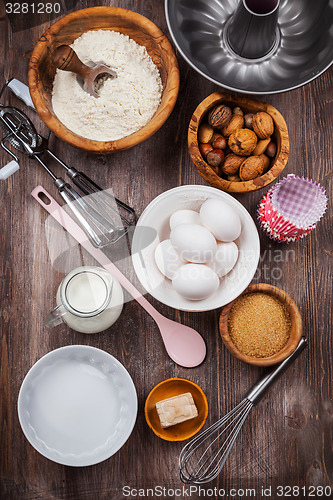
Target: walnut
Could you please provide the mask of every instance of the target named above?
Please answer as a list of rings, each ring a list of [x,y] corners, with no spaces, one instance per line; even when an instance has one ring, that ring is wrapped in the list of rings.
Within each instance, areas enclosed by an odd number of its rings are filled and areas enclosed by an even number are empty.
[[[227,175],[232,175],[238,172],[240,166],[243,162],[244,161],[244,157],[236,155],[237,154],[230,154],[226,156],[226,157],[222,167],[222,171]]]
[[[263,159],[258,156],[251,156],[244,160],[240,167],[239,174],[241,180],[246,181],[254,179],[262,175],[264,168],[264,163]]]
[[[231,150],[236,154],[242,156],[246,156],[250,155],[255,148],[257,143],[257,138],[256,134],[252,131],[248,129],[237,129],[229,138],[228,144]]]
[[[243,116],[239,115],[233,115],[230,120],[228,124],[223,128],[222,133],[224,137],[228,137],[236,130],[244,127],[244,120]]]
[[[222,128],[226,125],[227,125],[231,118],[232,114],[231,109],[228,107],[224,105],[219,105],[215,107],[208,113],[208,123],[212,126],[218,128]]]
[[[254,131],[260,139],[265,139],[269,137],[273,134],[274,130],[274,123],[272,118],[268,113],[264,112],[258,112],[253,116],[252,125]]]

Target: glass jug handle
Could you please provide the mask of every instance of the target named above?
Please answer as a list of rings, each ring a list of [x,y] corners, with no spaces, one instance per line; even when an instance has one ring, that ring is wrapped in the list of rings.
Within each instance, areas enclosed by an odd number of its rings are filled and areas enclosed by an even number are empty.
[[[58,325],[62,323],[63,321],[63,317],[67,311],[63,305],[59,305],[49,312],[45,319],[45,323],[47,327],[53,327]]]

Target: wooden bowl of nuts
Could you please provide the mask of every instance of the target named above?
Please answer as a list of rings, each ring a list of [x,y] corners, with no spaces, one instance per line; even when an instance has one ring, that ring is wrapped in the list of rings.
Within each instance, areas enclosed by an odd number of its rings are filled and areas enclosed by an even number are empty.
[[[239,360],[257,366],[268,366],[276,364],[287,358],[296,348],[300,341],[302,334],[302,319],[297,306],[293,300],[286,292],[269,284],[262,283],[250,285],[238,298],[222,308],[219,324],[220,332],[223,341],[228,350]]]
[[[230,192],[248,192],[257,190],[269,184],[279,176],[285,167],[288,160],[289,150],[289,139],[287,126],[284,119],[277,109],[270,105],[244,96],[238,96],[222,92],[215,92],[202,101],[194,112],[189,125],[188,136],[188,145],[191,158],[201,176],[213,187]]]

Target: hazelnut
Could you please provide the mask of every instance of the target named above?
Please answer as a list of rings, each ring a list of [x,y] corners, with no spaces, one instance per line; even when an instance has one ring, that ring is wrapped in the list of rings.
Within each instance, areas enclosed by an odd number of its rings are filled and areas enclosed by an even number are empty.
[[[212,143],[212,145],[214,149],[225,149],[227,145],[227,141],[226,140],[223,136],[218,136]]]
[[[277,147],[275,143],[271,141],[268,145],[268,146],[265,152],[268,156],[273,158],[276,154],[277,150]]]
[[[208,115],[208,123],[212,126],[217,128],[221,128],[225,126],[229,121],[231,117],[232,113],[230,108],[224,105],[218,105],[211,110]]]
[[[255,113],[249,113],[244,116],[244,124],[246,128],[252,129],[252,122],[254,114]]]
[[[198,142],[203,143],[209,143],[212,138],[214,131],[213,127],[205,123],[204,123],[200,125],[198,129]]]
[[[206,158],[209,165],[213,167],[219,167],[222,163],[224,160],[224,154],[222,150],[218,149],[214,149],[214,150],[208,153]]]
[[[254,179],[262,175],[264,168],[264,164],[263,159],[258,156],[251,156],[244,160],[240,168],[239,173],[240,178],[242,181],[246,181]]]
[[[235,115],[238,115],[243,116],[244,114],[242,110],[238,105],[237,107],[233,108],[232,112],[234,116]]]
[[[225,159],[222,169],[223,173],[227,174],[228,175],[232,175],[238,172],[240,166],[243,162],[245,157],[239,156],[233,153],[226,156]]]
[[[212,138],[210,142],[213,143],[217,138],[222,137],[221,133],[219,132],[214,131],[213,137]]]
[[[258,156],[259,156],[264,153],[266,149],[270,142],[270,138],[266,139],[263,139],[258,141],[257,145],[252,154]]]
[[[228,175],[227,178],[229,181],[234,182],[240,182],[241,180],[238,174],[231,174],[233,175]]]
[[[231,150],[236,154],[242,156],[246,156],[250,155],[255,148],[257,143],[257,138],[256,134],[252,131],[248,129],[238,129],[229,137],[228,144]]]
[[[271,163],[269,157],[264,154],[260,154],[262,155],[259,155],[262,160],[263,160],[264,164],[264,168],[263,173],[265,173],[270,169],[270,165]]]
[[[224,136],[229,137],[235,130],[243,128],[244,124],[244,120],[243,116],[237,115],[233,115],[230,120],[228,124],[223,128],[222,132]]]
[[[254,131],[260,139],[265,139],[269,137],[273,134],[274,130],[274,123],[272,118],[268,113],[264,112],[257,112],[253,117],[252,126]]]
[[[205,158],[207,154],[211,151],[213,151],[213,148],[211,144],[203,143],[199,143],[199,148],[201,155]]]

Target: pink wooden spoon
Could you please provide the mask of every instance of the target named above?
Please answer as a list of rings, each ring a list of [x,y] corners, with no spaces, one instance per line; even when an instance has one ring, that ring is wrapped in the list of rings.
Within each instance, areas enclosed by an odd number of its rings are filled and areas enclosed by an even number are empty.
[[[100,249],[94,247],[87,238],[84,232],[78,225],[54,199],[50,195],[42,186],[37,186],[31,194],[51,215],[54,219],[86,249],[97,261],[102,266],[112,274],[119,282],[148,313],[154,319],[158,326],[166,349],[170,357],[178,364],[185,367],[195,367],[202,363],[206,354],[206,346],[204,340],[196,330],[166,318],[155,309],[109,259]],[[49,203],[44,202],[46,197]]]

